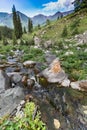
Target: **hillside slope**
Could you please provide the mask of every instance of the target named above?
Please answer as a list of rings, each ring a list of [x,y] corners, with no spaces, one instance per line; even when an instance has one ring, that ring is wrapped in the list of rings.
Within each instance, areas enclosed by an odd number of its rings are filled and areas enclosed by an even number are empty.
[[[72,30],[70,29],[74,21],[79,20],[80,22],[79,21],[78,33],[83,33],[86,29],[87,31],[87,9],[84,9],[78,12],[74,13],[73,13],[69,15],[64,17],[65,18],[59,19],[50,23],[50,25],[44,26],[43,26],[41,30],[40,29],[38,33],[39,35],[37,36],[42,36],[40,37],[44,40],[46,40],[53,39],[51,40],[56,42],[60,40],[59,39],[63,38],[61,36],[64,26],[65,27],[66,25],[68,33],[68,38],[72,36]],[[46,33],[43,33],[44,32]]]
[[[69,78],[71,78],[71,80],[76,80],[87,79],[87,9],[84,9],[80,11],[67,16],[63,18],[56,21],[52,22],[48,25],[42,27],[36,34],[36,35],[40,40],[38,41],[41,41],[40,44],[43,47],[47,50],[49,50],[58,57],[59,57],[60,60],[64,69],[69,74]],[[67,27],[67,31],[68,35],[64,37],[61,35],[65,26]],[[71,29],[71,28],[73,24],[74,26],[79,19],[79,25],[75,27],[72,27],[78,32],[73,32],[76,33],[72,35],[73,29]],[[78,31],[76,29],[77,27]],[[76,39],[77,37],[77,41]],[[84,38],[86,39],[83,39]]]

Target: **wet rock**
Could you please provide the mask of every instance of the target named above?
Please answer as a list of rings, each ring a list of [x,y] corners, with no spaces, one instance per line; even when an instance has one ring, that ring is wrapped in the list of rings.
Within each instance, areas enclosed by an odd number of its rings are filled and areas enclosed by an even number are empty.
[[[28,87],[31,91],[35,83],[35,81],[31,79],[28,79],[27,82],[27,89]]]
[[[16,67],[14,70],[14,72],[20,72],[21,68],[20,70],[20,67]]]
[[[55,129],[57,129],[58,130],[60,127],[61,126],[59,121],[60,120],[54,119],[54,123]]]
[[[6,66],[2,64],[1,66],[0,64],[0,70],[4,70],[6,67]]]
[[[67,76],[62,68],[61,68],[59,60],[57,58],[54,60],[53,61],[49,66],[49,67],[42,71],[38,76],[41,77],[41,76],[46,78],[49,83],[62,83],[65,78],[66,80]]]
[[[27,94],[25,97],[25,101],[29,101],[33,100],[33,96],[31,94]]]
[[[5,92],[5,89],[7,89],[11,87],[11,83],[9,78],[7,74],[2,70],[0,70],[0,92],[1,94],[4,90]]]
[[[27,68],[33,68],[36,64],[36,62],[34,61],[26,61],[22,64]]]
[[[18,73],[14,72],[13,74],[12,72],[11,79],[12,82],[17,84],[17,83],[21,82],[22,78],[23,77],[19,74],[21,73]]]
[[[14,109],[16,109],[21,100],[24,99],[24,94],[23,89],[19,87],[14,87],[16,88],[12,88],[7,90],[3,93],[0,95],[0,117],[4,116],[8,114],[11,114],[12,113]]]
[[[81,80],[83,81],[71,82],[70,86],[71,84],[71,88],[76,89],[83,91],[87,91],[87,80]]]
[[[23,76],[22,81],[23,85],[26,86],[27,86],[27,82],[28,78],[27,76]]]

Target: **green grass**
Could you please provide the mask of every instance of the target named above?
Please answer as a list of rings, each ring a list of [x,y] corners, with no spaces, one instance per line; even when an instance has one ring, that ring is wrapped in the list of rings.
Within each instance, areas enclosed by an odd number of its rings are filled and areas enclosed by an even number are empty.
[[[38,31],[37,36],[40,37],[41,35],[42,40],[45,41],[51,39],[54,43],[58,41],[62,38],[61,35],[64,27],[66,26],[68,31],[68,36],[66,37],[70,38],[72,36],[71,33],[71,32],[70,28],[71,24],[75,21],[73,20],[80,19],[80,23],[78,29],[78,33],[81,33],[85,31],[86,29],[87,31],[87,12],[86,14],[87,9],[83,9],[83,10],[76,13],[74,13],[65,17],[61,19],[50,22],[50,25],[44,26],[43,26],[41,30]],[[45,32],[43,35],[44,30]]]

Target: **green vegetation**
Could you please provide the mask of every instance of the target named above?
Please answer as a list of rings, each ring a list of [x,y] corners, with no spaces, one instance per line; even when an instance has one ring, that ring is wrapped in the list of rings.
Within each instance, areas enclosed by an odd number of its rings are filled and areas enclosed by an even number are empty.
[[[76,0],[72,3],[74,4],[75,11],[77,11],[84,8],[87,8],[87,0]]]
[[[22,34],[22,27],[20,17],[18,13],[17,14],[14,4],[12,9],[13,17],[13,21],[14,29],[14,33],[17,39],[20,38],[21,38]]]
[[[0,26],[0,41],[2,38],[3,37],[11,39],[12,37],[13,30],[5,26],[6,27]]]
[[[83,33],[84,31],[87,30],[87,26],[86,25],[87,25],[87,13],[86,12],[87,12],[87,9],[86,8],[79,11],[71,14],[67,16],[62,18],[63,19],[55,20],[55,21],[50,21],[50,25],[48,25],[46,26],[46,25],[42,26],[42,28],[36,33],[38,37],[40,37],[40,35],[42,40],[46,41],[46,40],[49,40],[49,39],[53,41],[53,43],[60,41],[62,39],[62,36],[61,35],[65,26],[67,27],[67,32],[68,32],[67,38],[71,38],[72,37],[72,34],[74,36],[75,34],[77,34],[77,33],[80,34],[80,33]],[[71,29],[71,27],[72,25],[75,25],[75,27],[73,27],[73,29]],[[76,30],[75,30],[75,27],[76,27]],[[77,24],[79,24],[78,26]],[[43,33],[44,31],[45,33]],[[77,25],[77,28],[76,25]],[[41,35],[42,34],[42,35]]]
[[[22,61],[31,60],[32,60],[40,62],[44,62],[44,52],[40,49],[31,47],[28,51],[27,53],[26,51],[28,50],[25,50],[25,54],[24,55],[22,59],[24,60]]]
[[[12,118],[6,117],[2,119],[0,119],[0,130],[46,130],[46,126],[45,125],[41,120],[41,114],[38,110],[37,112],[35,116],[34,117],[34,112],[36,108],[35,104],[33,102],[29,102],[25,104],[25,108],[23,108],[23,113],[24,113],[21,117],[21,115],[13,117]]]
[[[28,31],[30,34],[33,30],[33,24],[31,19],[29,17],[28,24]]]
[[[63,37],[67,37],[68,33],[67,31],[67,27],[65,26],[61,35]]]
[[[53,53],[56,54],[57,57],[59,57],[63,68],[69,76],[69,77],[71,80],[72,81],[78,80],[87,79],[87,65],[86,67],[87,63],[87,52],[85,52],[85,49],[87,46],[86,44],[80,45],[77,47],[75,42],[73,41],[68,41],[62,40],[58,43],[57,43],[56,47],[52,49]],[[67,54],[67,52],[71,52],[73,54]],[[80,50],[78,49],[79,47],[80,49]]]

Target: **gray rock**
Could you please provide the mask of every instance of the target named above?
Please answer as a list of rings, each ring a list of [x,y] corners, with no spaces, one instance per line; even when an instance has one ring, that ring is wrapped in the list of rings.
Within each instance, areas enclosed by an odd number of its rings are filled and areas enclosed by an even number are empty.
[[[54,60],[53,61],[49,66],[49,67],[42,71],[42,73],[41,73],[37,76],[42,76],[46,78],[48,82],[53,83],[62,83],[65,78],[66,80],[67,76],[62,68],[61,68],[59,60],[57,58]]]
[[[52,61],[57,57],[54,55],[50,52],[46,52],[45,57],[45,59],[48,64],[52,63]]]
[[[25,98],[24,97],[23,89],[19,87],[14,87],[16,88],[12,88],[7,90],[3,93],[0,95],[0,117],[2,117],[8,114],[11,114],[14,109],[16,109],[21,100]]]
[[[69,87],[70,85],[70,80],[68,79],[64,79],[64,81],[60,84],[64,87]]]
[[[36,62],[34,61],[26,61],[22,64],[27,68],[31,68],[35,66],[36,64]]]
[[[36,46],[40,46],[41,40],[41,39],[36,36],[34,38],[34,42]]]
[[[2,92],[6,90],[4,89],[7,89],[11,87],[10,80],[6,73],[2,70],[0,70],[0,93],[2,93]]]
[[[72,87],[70,88],[77,89],[83,91],[87,91],[87,80],[81,80],[83,81],[71,82],[70,86]]]
[[[47,41],[43,44],[44,48],[47,48],[45,49],[52,47],[52,42],[53,41],[49,40]]]
[[[78,42],[77,45],[81,45],[87,43],[87,31],[86,31],[82,34],[80,34],[75,36],[75,40]]]
[[[20,73],[14,72],[13,74],[12,72],[11,81],[14,83],[18,83],[22,81],[22,75],[21,77]]]

